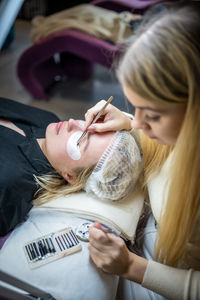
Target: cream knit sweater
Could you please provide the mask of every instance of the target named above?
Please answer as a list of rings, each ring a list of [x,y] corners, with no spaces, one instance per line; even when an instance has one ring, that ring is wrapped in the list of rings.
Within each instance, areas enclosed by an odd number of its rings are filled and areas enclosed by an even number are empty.
[[[200,300],[200,271],[196,271],[192,269],[179,269],[170,267],[153,261],[149,261],[144,277],[142,285],[146,288],[154,291],[168,299],[179,300]],[[149,196],[152,208],[153,213],[156,220],[159,221],[159,219],[162,207],[165,205],[165,199],[162,195],[166,195],[168,187],[166,187],[165,182],[171,163],[173,153],[171,153],[164,165],[159,175],[152,179],[148,186]]]

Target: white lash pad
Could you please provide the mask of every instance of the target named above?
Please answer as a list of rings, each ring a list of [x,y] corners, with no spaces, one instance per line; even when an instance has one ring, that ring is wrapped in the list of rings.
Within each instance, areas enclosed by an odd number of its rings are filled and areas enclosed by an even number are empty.
[[[83,120],[79,120],[79,125],[82,127],[84,127],[86,122]]]
[[[81,153],[79,147],[78,145],[77,147],[77,142],[78,140],[81,136],[83,132],[81,131],[77,131],[71,135],[68,141],[66,146],[66,150],[69,156],[74,160],[79,160],[81,157]]]

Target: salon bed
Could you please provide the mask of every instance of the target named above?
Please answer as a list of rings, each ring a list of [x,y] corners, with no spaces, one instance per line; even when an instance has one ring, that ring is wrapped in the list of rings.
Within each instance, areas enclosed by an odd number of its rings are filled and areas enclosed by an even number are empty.
[[[88,243],[82,242],[82,251],[70,255],[35,269],[31,269],[27,263],[23,247],[26,242],[49,233],[60,230],[69,225],[73,227],[79,224],[83,220],[70,216],[66,216],[66,214],[61,212],[41,211],[31,211],[29,218],[25,223],[14,230],[9,238],[4,245],[0,253],[0,260],[1,270],[6,272],[27,283],[29,283],[52,295],[57,300],[72,300],[83,299],[91,300],[95,299],[96,294],[100,295],[100,299],[105,299],[110,300],[115,298],[117,288],[118,280],[117,276],[112,276],[105,274],[97,269],[90,261],[89,257],[89,253],[87,249]]]
[[[81,240],[82,250],[37,268],[31,270],[26,258],[23,247],[25,243],[49,233],[57,231],[69,226],[74,229],[87,220],[99,220],[120,234],[126,239],[133,242],[137,224],[143,208],[143,195],[140,193],[132,193],[124,199],[120,201],[114,201],[104,202],[91,197],[84,192],[80,192],[69,196],[58,198],[31,210],[28,219],[23,223],[18,225],[10,234],[0,251],[0,261],[1,271],[5,272],[52,295],[56,300],[75,300],[79,299],[92,300],[96,298],[103,300],[114,300],[116,296],[118,284],[118,276],[106,274],[96,267],[89,258],[88,243]],[[2,284],[0,280],[0,288]]]
[[[34,44],[24,51],[20,57],[17,66],[17,75],[22,84],[34,98],[39,99],[48,100],[48,95],[47,90],[55,80],[64,77],[77,77],[81,79],[86,79],[93,73],[94,64],[99,64],[105,67],[112,68],[113,58],[117,59],[124,45],[114,45],[108,42],[79,31],[71,29],[64,30],[59,31],[44,38]],[[122,11],[132,11],[135,13],[142,13],[151,5],[163,1],[161,0],[145,0],[141,1],[137,0],[130,1],[126,0],[95,0],[90,3],[101,7],[119,12]],[[60,54],[59,61],[54,58]]]

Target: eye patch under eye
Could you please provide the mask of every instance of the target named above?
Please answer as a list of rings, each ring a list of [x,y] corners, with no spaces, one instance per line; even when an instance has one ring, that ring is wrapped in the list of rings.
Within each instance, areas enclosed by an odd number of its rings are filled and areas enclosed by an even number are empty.
[[[86,126],[85,125],[85,121],[83,120],[79,120],[79,125],[82,127]]]
[[[79,160],[81,157],[81,153],[79,147],[78,145],[77,147],[77,142],[78,140],[81,136],[83,132],[81,131],[77,131],[72,134],[67,142],[66,146],[66,150],[69,156],[74,160]]]

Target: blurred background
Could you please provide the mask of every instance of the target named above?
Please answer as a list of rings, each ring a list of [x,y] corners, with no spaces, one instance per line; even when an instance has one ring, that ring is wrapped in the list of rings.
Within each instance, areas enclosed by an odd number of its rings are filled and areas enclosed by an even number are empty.
[[[113,104],[124,111],[133,112],[132,107],[125,98],[115,75],[113,68],[109,68],[98,63],[94,63],[94,69],[88,78],[82,78],[67,76],[55,76],[54,80],[48,86],[45,90],[48,99],[37,99],[21,82],[17,73],[17,66],[20,58],[26,50],[33,46],[30,38],[31,22],[36,15],[48,16],[82,3],[89,3],[94,4],[89,1],[63,0],[52,1],[48,0],[0,0],[0,36],[3,41],[1,46],[0,57],[0,97],[9,98],[27,104],[54,112],[62,119],[67,119],[71,117],[77,119],[83,119],[85,111],[101,99],[108,99],[111,95],[114,96]],[[146,7],[138,8],[139,1],[116,0],[112,1],[114,9],[119,10],[119,3],[124,4],[126,9],[135,13],[142,13],[155,2],[163,2],[156,0],[141,0],[141,6],[147,3]],[[5,37],[2,37],[3,28],[6,33]],[[134,2],[137,4],[135,9]]]

